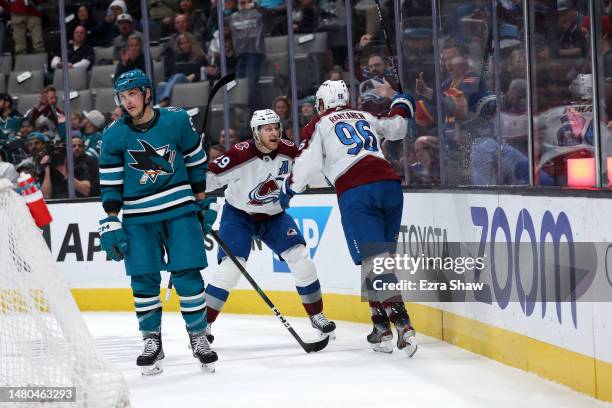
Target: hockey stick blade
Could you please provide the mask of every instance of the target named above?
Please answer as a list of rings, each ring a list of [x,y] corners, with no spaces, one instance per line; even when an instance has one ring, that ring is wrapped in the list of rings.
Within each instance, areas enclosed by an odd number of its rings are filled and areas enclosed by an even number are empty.
[[[329,336],[325,336],[325,337],[318,341],[310,343],[306,343],[302,344],[303,349],[308,353],[313,352],[317,352],[322,350],[328,345],[330,337]]]
[[[202,128],[203,131],[206,131],[207,121],[208,123],[208,118],[210,110],[210,106],[217,92],[223,87],[229,83],[235,80],[235,73],[231,73],[226,75],[218,80],[210,91],[206,107]]]
[[[225,253],[232,261],[251,285],[272,311],[303,349],[307,353],[315,352],[323,350],[329,344],[329,335],[320,340],[313,342],[304,342],[290,324],[275,306],[269,298],[263,291],[227,246],[225,242],[219,237],[218,233],[214,231],[210,231],[210,234]]]

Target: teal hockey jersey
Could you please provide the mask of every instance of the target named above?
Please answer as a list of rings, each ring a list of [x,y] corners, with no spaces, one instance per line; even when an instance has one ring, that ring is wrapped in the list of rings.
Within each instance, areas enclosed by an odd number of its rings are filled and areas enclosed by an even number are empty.
[[[154,109],[154,117],[146,129],[140,129],[132,124],[126,115],[111,124],[104,130],[100,160],[100,175],[101,197],[105,212],[123,210],[123,224],[133,224],[160,221],[198,210],[195,201],[194,193],[204,192],[207,168],[207,158],[199,136],[191,119],[183,109],[169,107],[160,109]]]

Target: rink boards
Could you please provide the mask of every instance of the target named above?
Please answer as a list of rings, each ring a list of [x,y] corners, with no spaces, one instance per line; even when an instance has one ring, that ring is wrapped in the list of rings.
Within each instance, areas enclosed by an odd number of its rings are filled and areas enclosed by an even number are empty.
[[[532,372],[601,399],[612,401],[612,309],[609,303],[582,302],[557,304],[554,300],[526,311],[516,302],[505,302],[503,295],[490,302],[409,304],[409,310],[417,330],[509,365]],[[530,219],[535,235],[561,236],[560,242],[608,242],[607,232],[612,230],[612,216],[607,209],[609,202],[605,199],[581,197],[550,197],[492,194],[427,192],[423,193],[405,193],[405,208],[399,241],[428,248],[435,247],[444,235],[448,241],[477,242],[491,240],[492,230],[496,230],[496,242],[513,243],[516,231],[524,227],[525,219]],[[133,298],[121,263],[107,261],[100,249],[96,230],[103,213],[99,203],[51,204],[54,222],[46,234],[58,266],[64,273],[82,310],[133,311]],[[362,322],[369,322],[369,309],[359,298],[360,272],[351,262],[343,234],[335,194],[315,194],[295,197],[290,212],[305,236],[311,256],[316,264],[323,290],[326,314],[335,319]],[[247,268],[285,315],[305,315],[286,264],[280,261],[260,242],[254,241]],[[235,313],[269,313],[268,309],[243,278],[223,311]],[[213,269],[216,264],[216,246],[207,238],[208,259]],[[178,311],[178,301],[175,294],[164,309]],[[516,291],[517,280],[513,277],[506,286],[507,291]],[[211,267],[204,271],[205,279]]]

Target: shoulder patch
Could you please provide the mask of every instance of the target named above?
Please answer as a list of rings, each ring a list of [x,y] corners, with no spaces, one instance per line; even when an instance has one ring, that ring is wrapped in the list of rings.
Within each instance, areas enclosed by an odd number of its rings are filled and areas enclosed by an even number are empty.
[[[256,156],[256,149],[254,146],[254,141],[244,141],[234,145],[221,156],[209,164],[209,171],[219,174],[229,170],[236,166],[248,161]]]

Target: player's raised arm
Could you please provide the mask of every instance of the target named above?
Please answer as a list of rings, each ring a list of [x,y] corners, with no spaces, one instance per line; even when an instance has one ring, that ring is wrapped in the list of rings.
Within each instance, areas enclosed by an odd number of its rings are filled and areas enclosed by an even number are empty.
[[[380,117],[379,120],[373,121],[376,132],[381,135],[386,139],[391,140],[402,140],[406,134],[407,130],[408,120],[413,120],[416,105],[413,96],[407,93],[396,93],[391,102],[390,111],[385,115]]]

